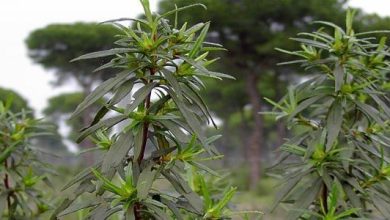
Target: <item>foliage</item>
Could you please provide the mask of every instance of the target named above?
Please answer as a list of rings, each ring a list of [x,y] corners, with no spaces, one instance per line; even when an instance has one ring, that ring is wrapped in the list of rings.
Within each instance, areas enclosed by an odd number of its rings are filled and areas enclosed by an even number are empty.
[[[104,71],[92,72],[95,68],[103,63],[107,62],[113,57],[103,57],[90,62],[76,62],[70,63],[69,60],[82,54],[99,50],[103,50],[111,48],[116,39],[115,35],[120,33],[117,29],[109,25],[99,25],[95,23],[79,23],[70,24],[52,24],[42,28],[33,31],[26,40],[26,43],[29,51],[29,55],[34,61],[51,70],[56,74],[54,85],[58,86],[70,81],[76,82],[81,90],[80,94],[64,94],[53,97],[49,100],[49,105],[45,110],[46,116],[50,116],[59,126],[59,118],[67,115],[74,107],[76,99],[83,99],[86,95],[90,93],[95,84],[99,83],[111,76],[115,73],[110,69],[105,69]],[[67,120],[67,124],[71,127],[70,139],[74,140],[77,132],[81,128],[87,126],[91,119],[94,110],[92,106],[75,120],[71,121]],[[87,140],[81,144],[84,147],[90,147],[91,143]],[[85,162],[91,163],[92,155],[86,155]],[[62,103],[58,102],[65,101]]]
[[[111,48],[115,39],[114,35],[120,33],[114,28],[107,25],[99,25],[95,23],[77,23],[73,24],[52,24],[46,27],[33,31],[26,40],[26,43],[29,50],[29,54],[32,59],[46,68],[54,70],[57,76],[56,82],[54,83],[61,85],[67,80],[74,79],[78,82],[81,87],[86,86],[83,84],[91,84],[91,81],[99,80],[102,74],[110,74],[111,72],[97,74],[91,73],[95,68],[103,62],[109,60],[109,58],[103,59],[104,60],[99,59],[93,62],[85,63],[69,63],[70,59],[80,56],[84,53]]]
[[[172,27],[165,18],[185,9],[203,5],[196,4],[176,9],[161,15],[151,13],[148,0],[141,0],[145,13],[145,19],[122,19],[110,21],[123,32],[115,43],[119,47],[80,56],[72,61],[110,56],[115,58],[97,69],[115,68],[120,69],[119,73],[102,83],[78,105],[72,117],[76,117],[87,108],[103,98],[107,98],[107,102],[103,103],[90,126],[82,130],[78,141],[95,134],[94,141],[104,154],[102,160],[92,167],[82,172],[66,185],[64,189],[77,185],[70,197],[65,199],[53,214],[54,218],[83,209],[87,211],[88,218],[105,219],[118,212],[127,219],[184,219],[185,215],[208,219],[227,218],[227,204],[234,193],[234,188],[228,189],[226,196],[212,199],[204,186],[201,194],[196,193],[189,185],[185,177],[185,170],[189,167],[197,167],[202,176],[206,173],[219,175],[201,162],[221,157],[212,143],[217,137],[206,138],[203,133],[201,123],[214,124],[208,109],[198,91],[204,86],[201,78],[233,78],[226,74],[209,71],[206,67],[217,60],[207,60],[209,52],[222,49],[221,45],[204,42],[210,23],[200,23],[189,28],[186,24],[179,28],[176,21]],[[79,204],[75,201],[79,196],[92,192],[97,198]],[[124,20],[130,20],[134,22],[129,28],[119,23]],[[161,180],[170,183],[171,187],[167,190],[161,187]],[[128,103],[124,109],[117,105],[121,101]],[[127,98],[133,88],[137,88],[131,99]]]
[[[341,21],[345,10],[343,6],[345,1],[335,0],[313,0],[307,1],[283,0],[162,0],[159,5],[162,12],[171,10],[176,3],[179,7],[193,3],[200,3],[205,4],[208,10],[197,8],[183,12],[179,19],[179,23],[195,21],[212,21],[214,25],[210,29],[207,40],[221,44],[230,52],[217,55],[225,58],[212,67],[214,70],[223,72],[228,71],[234,73],[237,81],[226,81],[223,87],[218,81],[206,81],[207,88],[203,92],[205,98],[213,111],[223,122],[221,127],[223,136],[215,145],[223,147],[227,162],[231,158],[231,165],[241,166],[237,162],[237,157],[241,157],[247,163],[250,170],[250,189],[254,189],[260,179],[261,166],[260,162],[268,159],[269,153],[277,144],[281,143],[284,136],[284,129],[275,129],[276,124],[272,120],[268,120],[257,113],[270,107],[262,101],[262,97],[270,97],[278,100],[284,92],[288,83],[295,80],[298,74],[295,67],[276,66],[277,62],[281,62],[287,58],[273,49],[277,46],[290,49],[296,48],[296,44],[285,40],[285,36],[291,36],[299,32],[310,30],[307,25],[314,19],[330,19],[335,22]]]
[[[48,100],[49,104],[43,111],[45,115],[66,114],[71,114],[73,111],[77,106],[83,99],[84,98],[82,93],[78,92],[73,92],[75,93],[68,93],[57,95],[59,96],[52,97]]]
[[[300,58],[283,64],[299,63],[307,71],[314,73],[311,78],[290,89],[288,94],[278,103],[269,100],[275,107],[275,114],[278,119],[285,119],[291,128],[301,131],[283,145],[281,160],[276,169],[284,175],[284,186],[277,196],[276,203],[292,203],[290,219],[339,219],[337,215],[372,219],[377,213],[388,218],[390,203],[390,168],[389,151],[390,141],[388,137],[390,109],[386,82],[389,74],[388,48],[385,43],[387,38],[382,38],[378,41],[372,34],[387,33],[382,31],[355,33],[352,27],[354,12],[348,11],[346,18],[346,25],[344,29],[330,22],[322,21],[314,22],[325,27],[311,33],[301,33],[293,40],[301,44],[301,50],[292,52],[280,49],[278,50]],[[335,198],[335,189],[339,197]]]
[[[32,219],[38,217],[49,209],[49,205],[43,197],[45,193],[36,186],[44,182],[48,182],[45,165],[37,159],[37,155],[40,149],[34,147],[32,138],[46,134],[43,131],[47,130],[47,125],[41,121],[30,118],[31,115],[24,111],[18,113],[14,113],[10,110],[12,103],[10,98],[6,103],[0,102],[0,147],[1,151],[0,156],[0,176],[2,180],[0,186],[0,216],[9,219]]]
[[[65,120],[66,124],[70,126],[70,132],[67,136],[72,140],[76,140],[79,133],[78,131],[83,128],[83,118],[80,116],[75,118],[71,120],[68,120],[69,116],[77,106],[86,96],[81,92],[74,92],[72,93],[65,93],[52,97],[48,101],[48,105],[43,111],[44,115],[52,120],[58,124],[63,120]],[[93,108],[97,108],[99,106],[90,106]]]
[[[2,88],[0,88],[0,101],[4,103],[10,98],[12,99],[12,103],[10,107],[10,110],[13,112],[19,112],[23,109],[27,111],[31,112],[31,108],[28,106],[28,102],[20,95],[14,91],[8,89]]]

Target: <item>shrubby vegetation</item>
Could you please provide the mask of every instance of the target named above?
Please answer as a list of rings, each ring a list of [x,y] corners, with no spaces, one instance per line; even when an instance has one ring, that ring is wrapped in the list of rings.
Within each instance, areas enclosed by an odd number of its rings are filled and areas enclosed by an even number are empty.
[[[49,169],[36,157],[40,150],[34,144],[32,138],[47,134],[48,129],[48,125],[39,120],[31,119],[31,113],[23,110],[16,112],[11,111],[12,99],[10,98],[5,102],[0,101],[0,175],[1,179],[0,188],[0,219],[32,219],[37,218],[43,213],[49,210],[50,206],[44,194],[48,192],[42,190],[42,184],[51,185],[48,179],[47,172]]]
[[[258,194],[268,191],[276,181],[268,177],[268,184],[257,185],[260,175],[260,160],[265,144],[262,138],[269,137],[268,143],[280,143],[286,134],[284,125],[288,125],[293,137],[281,146],[281,159],[274,168],[274,172],[284,178],[283,187],[279,192],[274,207],[282,202],[289,212],[288,219],[357,219],[389,216],[390,196],[389,185],[390,169],[388,132],[390,109],[388,97],[388,49],[385,38],[375,39],[380,34],[390,34],[385,31],[355,33],[364,26],[381,27],[388,23],[376,16],[369,16],[352,29],[353,11],[348,12],[345,29],[335,25],[344,12],[343,1],[332,0],[303,2],[289,1],[278,2],[277,7],[269,7],[270,1],[234,1],[194,0],[191,6],[187,0],[161,1],[161,14],[151,13],[148,0],[141,0],[145,13],[140,19],[121,19],[109,21],[104,25],[77,23],[73,25],[52,25],[33,32],[26,41],[33,59],[47,68],[54,69],[57,75],[56,86],[70,79],[76,80],[82,91],[53,97],[44,112],[46,116],[59,122],[76,108],[71,120],[66,120],[73,130],[70,136],[88,148],[80,153],[93,150],[102,156],[95,164],[81,172],[64,186],[60,204],[51,210],[41,190],[48,179],[33,151],[37,150],[32,144],[48,143],[52,148],[57,138],[34,141],[30,139],[42,132],[41,121],[32,119],[32,114],[19,110],[27,105],[24,99],[17,100],[15,105],[0,104],[0,160],[1,164],[0,212],[3,217],[12,219],[43,218],[41,213],[50,213],[52,219],[65,218],[94,219],[230,219],[237,215],[249,219],[258,217],[259,212],[235,212],[230,202],[237,189],[231,186],[224,175],[208,167],[208,162],[223,157],[214,146],[219,137],[210,135],[215,124],[214,117],[203,99],[204,93],[209,100],[220,100],[211,104],[218,117],[223,116],[223,132],[229,137],[221,141],[235,162],[242,151],[251,166],[246,173],[241,166],[236,177],[242,188],[258,189]],[[262,95],[278,99],[289,81],[301,78],[298,68],[292,66],[275,68],[273,64],[292,54],[299,59],[281,64],[301,64],[307,76],[303,82],[288,89],[288,93],[277,103],[266,99],[275,108],[269,117],[263,117],[257,112],[270,106],[261,100]],[[324,26],[316,31],[300,33],[291,41],[284,40],[286,34],[293,34],[297,31],[312,30],[306,25],[314,19],[330,17],[335,23],[320,21],[314,23]],[[220,79],[233,77],[210,69],[212,65],[216,69],[233,71],[240,81],[227,80],[227,86],[220,87]],[[218,24],[212,29],[209,23],[182,22],[189,18],[196,20],[212,20]],[[207,42],[205,39],[228,45],[230,52],[226,53],[220,44]],[[284,56],[273,49],[275,44],[283,48]],[[216,62],[218,55],[228,54],[223,62]],[[273,114],[279,119],[277,124],[269,123]],[[229,146],[245,145],[231,152]],[[95,158],[86,157],[86,164],[90,164]],[[202,2],[211,8],[206,14]],[[267,132],[273,125],[278,132]],[[75,62],[68,63],[69,59],[77,56]],[[60,177],[62,182],[69,174],[65,174]],[[0,90],[0,94],[11,93],[6,90]],[[92,62],[80,61],[95,58]],[[250,183],[243,176],[250,176]]]
[[[313,33],[301,33],[293,40],[301,44],[301,50],[295,51],[278,50],[300,58],[283,64],[300,64],[306,70],[314,73],[312,77],[304,82],[290,88],[288,94],[278,103],[269,100],[275,107],[276,118],[286,120],[290,128],[298,132],[281,147],[283,154],[277,168],[285,180],[284,185],[277,198],[277,203],[291,204],[289,219],[326,219],[365,218],[374,219],[378,214],[386,218],[390,215],[389,209],[390,205],[390,168],[389,151],[390,141],[388,137],[390,110],[388,94],[388,74],[390,70],[388,59],[389,55],[385,37],[378,39],[373,34],[388,33],[387,31],[378,31],[355,33],[352,26],[354,12],[350,10],[347,14],[345,29],[326,21],[314,22],[324,26]]]
[[[219,136],[206,137],[202,130],[201,123],[216,126],[207,107],[198,92],[204,87],[201,77],[220,79],[233,77],[222,73],[209,71],[207,67],[218,59],[208,59],[208,53],[224,49],[219,45],[204,41],[210,24],[202,23],[189,27],[186,23],[179,27],[177,22],[170,26],[166,17],[172,14],[178,15],[180,11],[194,7],[205,7],[199,4],[178,8],[161,15],[151,13],[148,0],[141,0],[145,15],[145,19],[122,19],[110,21],[123,32],[115,43],[119,47],[80,56],[73,61],[111,56],[112,60],[99,67],[96,71],[112,67],[120,72],[102,83],[78,105],[72,117],[76,117],[91,105],[105,99],[89,127],[83,129],[78,141],[91,136],[104,155],[101,161],[77,175],[64,189],[76,185],[70,197],[66,198],[54,213],[52,219],[86,208],[86,218],[105,219],[117,213],[128,219],[179,219],[190,218],[215,219],[228,218],[234,214],[227,205],[237,188],[227,186],[221,187],[213,179],[205,178],[206,174],[218,177],[218,173],[204,165],[203,161],[218,159],[222,156],[212,144]],[[80,203],[76,202],[77,197],[91,193],[95,195],[89,200],[84,200]],[[129,28],[119,23],[124,20],[130,20],[135,23]],[[165,182],[171,185],[166,190],[161,184]],[[137,88],[136,92],[132,93],[133,88]],[[117,103],[125,103],[124,107]]]

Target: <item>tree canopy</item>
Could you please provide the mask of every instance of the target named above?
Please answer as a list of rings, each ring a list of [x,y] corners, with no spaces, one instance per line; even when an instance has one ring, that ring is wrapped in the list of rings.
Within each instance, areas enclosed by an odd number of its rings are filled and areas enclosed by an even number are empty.
[[[8,98],[9,99],[13,99],[12,100],[10,108],[10,111],[15,112],[19,112],[23,109],[28,111],[32,111],[32,108],[28,106],[28,103],[26,99],[16,92],[12,90],[3,88],[0,87],[0,102],[7,103]]]
[[[54,85],[59,86],[69,81],[75,81],[81,89],[81,93],[72,95],[66,94],[55,97],[49,100],[49,105],[45,110],[45,114],[58,117],[62,114],[67,114],[75,106],[76,102],[82,100],[86,95],[90,93],[95,84],[111,76],[115,72],[111,70],[104,70],[93,72],[97,67],[109,61],[111,57],[97,59],[91,62],[69,62],[74,58],[88,52],[92,52],[112,48],[113,44],[117,39],[116,35],[120,33],[115,27],[111,25],[92,23],[79,23],[70,24],[52,24],[40,29],[33,31],[26,40],[26,44],[29,50],[29,54],[32,59],[46,68],[54,71],[56,78]],[[93,109],[89,109],[76,121],[68,122],[72,128],[72,134],[74,134],[84,127],[90,124],[92,120],[91,113]],[[92,144],[87,140],[82,146],[91,146]],[[92,159],[87,160],[92,162]]]
[[[40,29],[33,31],[25,41],[29,50],[29,54],[32,59],[46,68],[54,70],[57,78],[56,83],[60,85],[69,79],[73,79],[77,81],[81,87],[90,87],[91,82],[99,79],[101,73],[93,73],[93,70],[98,66],[104,63],[107,59],[99,59],[90,63],[83,62],[77,63],[71,63],[70,60],[81,55],[86,52],[91,52],[111,48],[115,40],[115,36],[118,32],[117,29],[110,25],[100,25],[96,23],[76,23],[72,24],[52,24]],[[102,72],[108,75],[109,72]]]

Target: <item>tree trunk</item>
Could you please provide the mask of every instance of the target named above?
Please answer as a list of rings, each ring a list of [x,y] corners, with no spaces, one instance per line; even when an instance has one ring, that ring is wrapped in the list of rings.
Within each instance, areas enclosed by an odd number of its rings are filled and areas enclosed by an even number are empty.
[[[249,186],[252,190],[256,188],[259,180],[260,180],[260,159],[261,151],[263,144],[264,130],[263,125],[263,118],[259,113],[261,110],[261,95],[257,88],[258,77],[255,73],[247,74],[246,81],[246,86],[247,92],[249,96],[249,100],[252,107],[252,111],[254,120],[254,125],[253,130],[248,142],[248,148],[247,146],[248,151],[250,168],[250,184]]]

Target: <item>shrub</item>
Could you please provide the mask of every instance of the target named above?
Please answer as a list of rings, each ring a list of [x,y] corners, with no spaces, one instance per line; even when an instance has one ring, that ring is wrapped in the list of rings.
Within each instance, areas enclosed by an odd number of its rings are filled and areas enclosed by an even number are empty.
[[[278,103],[270,101],[274,106],[277,118],[287,120],[291,128],[304,128],[281,147],[283,153],[277,168],[285,178],[284,187],[278,194],[276,204],[281,203],[291,204],[289,219],[344,219],[348,217],[365,217],[373,219],[375,215],[390,216],[390,165],[389,152],[390,140],[388,136],[390,111],[387,82],[389,70],[387,39],[382,37],[377,44],[374,36],[382,31],[355,33],[352,27],[354,12],[348,11],[346,18],[346,28],[344,29],[332,23],[320,21],[314,23],[326,26],[312,33],[300,33],[297,38],[291,38],[301,44],[301,50],[292,52],[279,49],[281,51],[300,58],[284,64],[298,63],[313,75],[309,79],[290,89],[288,94]]]
[[[14,113],[10,110],[12,101],[9,98],[6,103],[0,102],[0,175],[1,179],[0,188],[0,218],[13,219],[34,219],[38,217],[49,209],[49,205],[44,198],[44,193],[39,187],[45,182],[50,186],[45,171],[47,171],[46,165],[41,162],[37,157],[38,149],[34,145],[32,138],[45,134],[44,131],[48,129],[48,125],[41,121],[31,118],[31,112],[21,111],[23,112]]]
[[[162,15],[152,14],[148,0],[141,0],[145,14],[145,19],[122,19],[109,21],[121,30],[122,34],[116,42],[118,48],[86,54],[73,60],[79,60],[112,56],[112,60],[97,69],[114,68],[121,71],[100,85],[78,106],[73,115],[74,118],[89,106],[103,99],[108,100],[101,107],[90,126],[84,129],[80,134],[79,141],[91,136],[104,155],[101,161],[77,175],[64,189],[77,185],[70,197],[64,200],[53,214],[53,218],[77,211],[85,208],[89,218],[105,219],[117,212],[127,219],[183,219],[185,215],[190,218],[219,219],[228,217],[233,214],[226,206],[236,190],[232,187],[217,190],[220,194],[212,195],[214,186],[207,185],[207,180],[203,176],[207,173],[218,176],[216,172],[204,165],[202,161],[216,159],[221,157],[212,143],[218,136],[206,138],[201,125],[208,123],[215,125],[208,109],[199,93],[204,86],[201,77],[221,79],[231,77],[222,73],[209,71],[207,67],[218,59],[208,60],[209,51],[224,50],[220,45],[204,42],[210,23],[200,23],[188,28],[186,23],[179,28],[177,22],[170,26],[166,17],[192,7],[205,7],[199,4],[191,5],[168,12]],[[97,196],[90,200],[85,200],[80,204],[73,201],[80,196],[92,193]],[[125,20],[133,21],[132,26],[127,27],[117,22]],[[162,183],[169,183],[171,187],[165,188]],[[119,102],[127,104],[125,108],[120,107]],[[133,88],[137,88],[136,92],[131,95]]]

